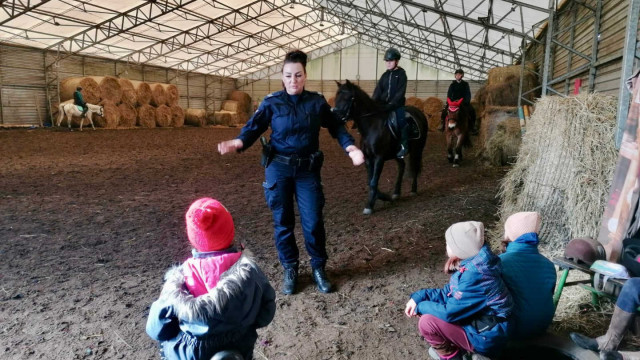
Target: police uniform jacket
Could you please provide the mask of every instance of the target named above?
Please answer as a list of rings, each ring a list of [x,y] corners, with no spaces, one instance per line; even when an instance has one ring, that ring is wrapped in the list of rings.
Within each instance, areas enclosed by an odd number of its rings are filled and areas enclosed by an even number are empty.
[[[405,70],[400,67],[397,67],[393,70],[387,70],[381,77],[374,91],[373,96],[374,100],[388,104],[388,110],[394,109],[405,105],[405,97],[407,82],[407,78]]]
[[[447,97],[453,101],[463,98],[463,102],[466,104],[469,104],[471,100],[471,94],[469,85],[466,81],[462,80],[459,82],[455,80],[450,84],[448,91]]]
[[[255,113],[243,128],[238,138],[243,142],[243,151],[249,147],[271,126],[272,131],[270,143],[275,153],[286,156],[295,154],[300,157],[307,157],[319,150],[319,132],[321,127],[327,128],[332,136],[337,139],[343,149],[354,144],[354,139],[346,130],[343,123],[335,117],[323,96],[319,93],[304,90],[300,95],[294,96],[289,95],[283,90],[266,96]]]

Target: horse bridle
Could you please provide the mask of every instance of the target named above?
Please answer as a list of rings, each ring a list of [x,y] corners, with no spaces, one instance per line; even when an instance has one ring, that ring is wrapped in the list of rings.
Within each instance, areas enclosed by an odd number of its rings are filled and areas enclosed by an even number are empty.
[[[340,118],[341,122],[346,122],[349,118],[353,105],[355,102],[355,96],[353,93],[346,112],[345,115]],[[384,111],[375,111],[371,112],[360,115],[360,117],[366,117],[377,114],[382,112]],[[341,112],[341,110],[334,108],[336,112]]]

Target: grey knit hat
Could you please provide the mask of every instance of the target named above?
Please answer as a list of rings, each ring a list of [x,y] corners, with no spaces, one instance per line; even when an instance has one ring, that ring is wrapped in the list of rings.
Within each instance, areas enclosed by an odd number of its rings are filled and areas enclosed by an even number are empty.
[[[445,235],[446,243],[453,255],[461,259],[466,259],[477,255],[484,244],[484,227],[483,223],[475,221],[469,221],[465,222],[460,222],[452,225],[446,230]]]

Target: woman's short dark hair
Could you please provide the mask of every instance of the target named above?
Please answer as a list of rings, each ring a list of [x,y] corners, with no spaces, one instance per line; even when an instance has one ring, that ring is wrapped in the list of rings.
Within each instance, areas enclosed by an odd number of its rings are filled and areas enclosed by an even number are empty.
[[[305,72],[306,73],[307,56],[303,51],[299,50],[292,50],[285,55],[284,64],[282,65],[289,63],[299,63],[302,65]]]

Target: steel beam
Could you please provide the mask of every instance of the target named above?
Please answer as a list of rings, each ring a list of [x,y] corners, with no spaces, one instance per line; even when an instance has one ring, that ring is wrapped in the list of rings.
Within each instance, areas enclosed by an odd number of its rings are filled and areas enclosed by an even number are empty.
[[[0,22],[0,26],[22,15],[32,11],[40,6],[46,4],[51,0],[43,0],[35,1],[27,0],[25,1],[15,0],[13,1],[0,1],[0,8],[9,16]]]
[[[616,146],[619,150],[621,143],[628,115],[630,100],[630,94],[626,86],[626,80],[632,76],[632,72],[635,60],[637,57],[636,53],[638,20],[640,15],[640,0],[630,0],[628,8],[626,33],[623,51],[623,55],[618,97],[617,119]]]

